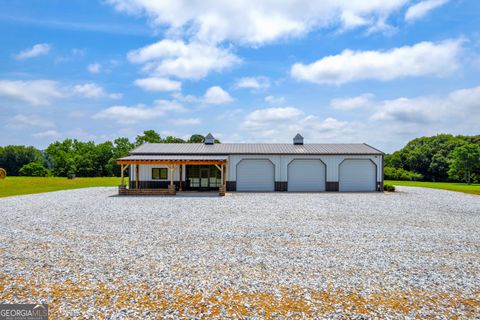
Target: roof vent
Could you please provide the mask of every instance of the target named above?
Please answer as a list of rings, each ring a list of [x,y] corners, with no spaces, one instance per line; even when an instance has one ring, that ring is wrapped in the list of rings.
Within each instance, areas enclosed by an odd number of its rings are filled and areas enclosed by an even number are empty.
[[[208,133],[206,137],[205,135],[204,142],[204,144],[207,145],[213,145],[215,139],[211,133]]]
[[[304,144],[304,140],[303,136],[298,133],[297,134],[293,139],[293,144],[296,145],[302,145]]]

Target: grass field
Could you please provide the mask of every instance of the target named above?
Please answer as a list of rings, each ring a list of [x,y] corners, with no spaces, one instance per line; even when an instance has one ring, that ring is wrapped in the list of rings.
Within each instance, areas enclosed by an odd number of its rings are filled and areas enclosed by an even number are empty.
[[[0,180],[0,197],[48,192],[54,191],[90,187],[119,186],[121,181],[119,177],[80,178],[77,178],[70,180],[64,177],[21,177],[7,176],[5,180]],[[129,181],[126,178],[126,183]]]
[[[447,190],[467,193],[480,195],[480,184],[471,184],[469,185],[465,183],[459,183],[437,182],[433,182],[411,181],[399,181],[385,180],[385,183],[389,183],[398,186],[424,187],[429,188],[442,189]]]

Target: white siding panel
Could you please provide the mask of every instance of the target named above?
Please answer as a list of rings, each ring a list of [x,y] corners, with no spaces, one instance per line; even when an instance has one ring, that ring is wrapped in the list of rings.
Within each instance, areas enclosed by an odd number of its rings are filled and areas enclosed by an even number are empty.
[[[368,159],[347,159],[340,164],[339,169],[339,191],[344,192],[355,192],[376,191],[376,167],[374,163]]]
[[[288,191],[305,192],[314,192],[325,191],[325,177],[326,167],[322,161],[315,159],[296,159],[288,164]]]
[[[140,181],[170,181],[170,167],[169,169],[167,165],[139,165],[139,173]],[[167,168],[168,170],[168,174],[167,179],[157,180],[159,179],[152,180],[152,168]],[[130,179],[133,181],[137,179],[135,177],[136,171],[135,165],[131,165],[130,168]],[[174,171],[174,181],[179,181],[179,168],[177,165]],[[183,174],[182,172],[183,179],[181,180],[185,181],[185,166],[183,169]]]
[[[237,168],[237,191],[274,191],[274,175],[275,171],[273,163],[267,159],[243,159],[238,163]]]
[[[381,156],[363,155],[354,156],[344,155],[331,155],[313,156],[307,155],[309,156],[301,156],[302,159],[320,159],[326,166],[326,181],[339,181],[339,167],[340,163],[346,159],[352,158],[357,159],[368,159],[372,161],[376,164],[377,168],[377,173],[378,181],[381,181],[382,174],[381,163]],[[288,177],[288,163],[289,163],[296,158],[299,158],[299,156],[287,155],[282,157],[281,162],[282,166],[276,169],[280,172],[280,179],[277,179],[277,181],[287,181]]]

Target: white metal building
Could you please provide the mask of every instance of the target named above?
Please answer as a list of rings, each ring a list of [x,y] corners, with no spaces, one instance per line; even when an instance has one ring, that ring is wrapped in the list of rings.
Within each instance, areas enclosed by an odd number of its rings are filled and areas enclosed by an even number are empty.
[[[129,156],[119,159],[118,163],[122,165],[122,171],[130,166],[129,174],[130,180],[129,189],[162,189],[169,187],[177,191],[192,190],[220,190],[220,193],[227,191],[264,192],[280,191],[289,192],[323,192],[327,191],[358,192],[383,191],[383,161],[384,153],[366,144],[304,144],[302,135],[297,134],[292,144],[260,144],[250,143],[226,144],[214,143],[214,137],[208,134],[204,143],[191,144],[187,143],[181,144],[144,144],[133,150]]]

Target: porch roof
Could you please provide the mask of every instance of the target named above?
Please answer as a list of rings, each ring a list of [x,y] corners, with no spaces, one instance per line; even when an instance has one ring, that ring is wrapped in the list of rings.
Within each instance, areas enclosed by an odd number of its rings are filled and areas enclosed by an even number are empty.
[[[129,155],[131,156],[124,157],[117,160],[117,164],[223,164],[227,162],[228,156],[216,155]]]

